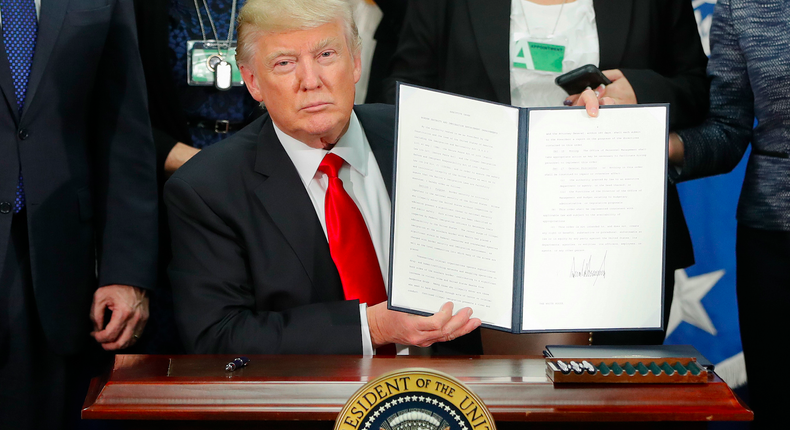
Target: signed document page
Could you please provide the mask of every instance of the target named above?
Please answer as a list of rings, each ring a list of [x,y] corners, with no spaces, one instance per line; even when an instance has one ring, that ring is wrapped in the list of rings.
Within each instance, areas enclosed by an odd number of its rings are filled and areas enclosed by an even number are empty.
[[[530,109],[528,124],[527,197],[526,208],[522,331],[630,328],[656,328],[661,327],[663,280],[664,209],[665,205],[667,113],[666,106],[601,108],[599,118],[590,118],[584,110],[566,109],[552,110]]]
[[[396,181],[393,210],[393,228],[390,303],[392,307],[434,313],[447,301],[453,302],[456,310],[468,306],[484,323],[510,330],[512,326],[518,137],[519,112],[517,108],[401,85],[398,108]]]

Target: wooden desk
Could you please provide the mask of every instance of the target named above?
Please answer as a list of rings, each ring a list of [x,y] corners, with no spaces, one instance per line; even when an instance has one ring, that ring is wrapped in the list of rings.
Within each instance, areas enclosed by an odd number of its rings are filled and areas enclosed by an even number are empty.
[[[356,356],[250,356],[251,362],[248,367],[232,373],[224,372],[224,366],[234,356],[164,356],[118,355],[113,369],[109,374],[93,380],[81,414],[84,419],[128,420],[133,428],[135,423],[145,428],[212,428],[218,425],[225,428],[261,428],[261,421],[269,421],[265,427],[330,428],[345,402],[366,382],[386,372],[411,367],[431,368],[455,376],[480,396],[489,408],[499,428],[522,427],[524,422],[535,423],[528,428],[552,428],[577,427],[580,422],[595,423],[594,428],[630,428],[640,421],[639,428],[659,428],[662,421],[674,428],[704,428],[707,421],[745,421],[753,419],[753,414],[717,375],[708,384],[642,384],[554,386],[545,375],[544,360],[538,357],[494,356],[451,358],[401,357],[395,358],[367,358]]]

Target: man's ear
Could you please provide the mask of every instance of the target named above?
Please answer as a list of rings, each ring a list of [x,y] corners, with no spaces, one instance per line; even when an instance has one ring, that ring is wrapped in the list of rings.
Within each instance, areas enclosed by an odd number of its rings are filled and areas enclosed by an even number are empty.
[[[353,55],[354,65],[354,73],[353,71],[355,85],[360,80],[361,76],[361,49]]]
[[[239,67],[242,78],[249,92],[254,99],[259,102],[263,101],[262,93],[259,87],[255,78],[255,74],[254,70],[250,67],[243,64],[239,66]]]

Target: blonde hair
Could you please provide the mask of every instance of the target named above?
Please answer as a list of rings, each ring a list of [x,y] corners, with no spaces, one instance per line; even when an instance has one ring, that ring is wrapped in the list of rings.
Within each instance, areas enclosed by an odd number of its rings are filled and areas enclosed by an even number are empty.
[[[255,41],[262,33],[283,32],[311,29],[340,19],[344,27],[346,40],[353,55],[357,56],[361,48],[361,40],[354,20],[352,7],[347,0],[248,0],[239,13],[237,24],[238,42],[236,54],[236,60],[238,64],[249,64],[255,53]]]

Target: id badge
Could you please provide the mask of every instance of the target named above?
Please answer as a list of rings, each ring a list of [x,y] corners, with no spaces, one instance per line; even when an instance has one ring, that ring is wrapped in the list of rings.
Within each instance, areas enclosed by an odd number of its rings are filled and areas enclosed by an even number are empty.
[[[232,86],[244,86],[243,80],[235,59],[237,41],[231,41],[229,47],[226,41],[204,40],[189,40],[187,44],[187,83],[191,86],[214,86],[222,90],[228,89]]]
[[[518,69],[522,69],[561,73],[563,70],[563,63],[565,52],[566,41],[560,37],[553,38],[530,36],[522,33],[518,33],[514,35],[514,51],[511,56],[513,60],[512,67]]]

